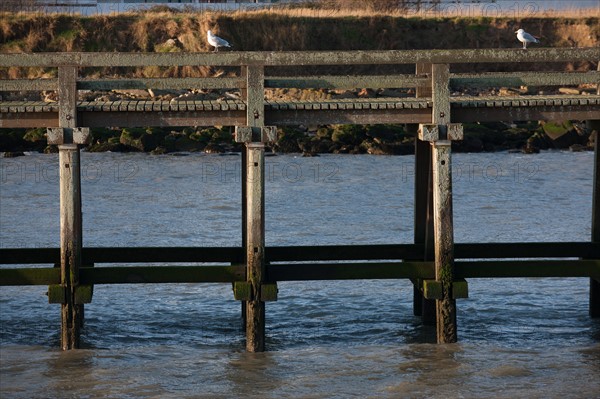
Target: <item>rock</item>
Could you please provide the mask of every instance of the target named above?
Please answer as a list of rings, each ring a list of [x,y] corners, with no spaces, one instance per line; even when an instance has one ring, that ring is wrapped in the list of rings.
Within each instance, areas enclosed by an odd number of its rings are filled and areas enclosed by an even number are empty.
[[[588,149],[588,147],[584,145],[578,144],[574,144],[568,147],[571,152],[578,152],[587,151]]]
[[[407,95],[403,93],[402,92],[401,90],[397,89],[391,89],[387,88],[385,89],[381,89],[377,92],[377,96],[380,97],[388,97],[392,98],[401,97],[407,97]]]
[[[329,93],[331,94],[333,99],[352,99],[357,97],[357,95],[353,92],[349,90],[330,90]]]
[[[13,158],[23,156],[25,156],[24,152],[18,151],[7,151],[3,153],[3,157],[6,158]]]
[[[149,88],[147,90],[151,97],[154,98],[168,97],[172,98],[180,96],[187,93],[189,91],[185,90],[169,90],[155,89]]]
[[[204,152],[210,154],[220,154],[225,152],[225,150],[222,145],[213,143],[209,143],[204,149]]]
[[[371,98],[376,97],[376,94],[374,90],[372,89],[366,88],[362,88],[358,93],[358,97],[361,98]]]
[[[559,93],[563,94],[574,95],[578,95],[580,94],[580,90],[573,88],[568,88],[562,87],[558,89]]]
[[[552,141],[555,148],[561,149],[565,149],[574,144],[581,144],[581,137],[574,128],[572,123],[568,120],[563,122],[545,122],[542,126],[544,132]]]
[[[499,95],[502,96],[512,96],[522,94],[517,90],[509,88],[504,88],[504,87],[499,89]]]
[[[137,89],[128,89],[126,90],[113,90],[114,93],[120,95],[130,98],[138,98],[147,99],[151,96],[147,90]]]
[[[153,150],[150,153],[153,155],[162,155],[167,153],[168,152],[166,148],[161,146],[157,147]]]
[[[135,128],[126,128],[122,130],[119,142],[124,145],[134,148],[140,151],[147,152],[151,151],[158,146],[159,142],[159,138],[153,135],[151,129]]]

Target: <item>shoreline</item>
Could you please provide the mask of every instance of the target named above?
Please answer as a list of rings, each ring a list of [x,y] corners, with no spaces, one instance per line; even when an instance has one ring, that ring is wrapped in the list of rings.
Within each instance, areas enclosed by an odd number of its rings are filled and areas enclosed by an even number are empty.
[[[267,147],[267,152],[282,154],[300,154],[304,156],[316,156],[325,154],[414,155],[414,140],[417,125],[324,125],[320,126],[299,126],[278,128],[278,140]],[[464,124],[464,140],[453,143],[453,151],[457,153],[508,152],[534,153],[551,149],[577,151],[588,151],[593,150],[597,132],[588,130],[583,123],[567,121],[561,122],[540,122],[534,121],[514,124],[496,123],[476,123]],[[140,152],[155,155],[201,152],[211,154],[241,153],[242,145],[233,141],[233,127],[221,127],[147,128],[126,128],[122,129],[92,128],[92,143],[81,148],[88,152]],[[0,152],[4,158],[21,156],[26,152],[53,153],[58,151],[56,147],[47,145],[45,128],[30,129],[0,129]]]

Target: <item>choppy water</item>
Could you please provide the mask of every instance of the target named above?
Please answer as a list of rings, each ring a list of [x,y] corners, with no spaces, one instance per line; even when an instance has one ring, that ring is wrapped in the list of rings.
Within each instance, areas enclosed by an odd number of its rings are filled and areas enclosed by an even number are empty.
[[[234,300],[229,284],[193,284],[96,286],[92,304],[86,306],[86,322],[82,338],[84,349],[67,353],[58,350],[59,308],[46,303],[45,287],[0,287],[0,397],[5,398],[79,397],[96,398],[233,398],[411,397],[476,398],[580,398],[600,397],[600,321],[588,318],[588,279],[521,279],[499,280],[470,279],[470,298],[458,301],[459,344],[434,345],[434,329],[422,326],[412,314],[412,287],[409,281],[280,282],[279,301],[267,304],[267,353],[245,354],[239,303]],[[152,157],[144,154],[82,154],[84,246],[228,246],[241,244],[240,220],[239,157],[202,155]],[[266,213],[267,245],[354,244],[405,243],[412,241],[413,157],[325,156],[315,158],[267,157]],[[593,153],[546,152],[532,156],[516,154],[455,154],[454,159],[455,238],[457,242],[524,241],[586,241],[590,236]],[[0,159],[0,246],[4,247],[36,247],[59,246],[57,155],[34,155],[22,159]]]

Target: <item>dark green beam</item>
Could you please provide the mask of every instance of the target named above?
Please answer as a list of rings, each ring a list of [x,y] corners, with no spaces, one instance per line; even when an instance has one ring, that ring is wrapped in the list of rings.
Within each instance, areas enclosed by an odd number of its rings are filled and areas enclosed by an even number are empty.
[[[276,264],[267,266],[267,278],[271,281],[345,280],[352,279],[425,279],[434,278],[433,262],[380,262],[366,263],[320,263]],[[241,281],[245,280],[245,268],[242,264],[233,266],[134,266],[81,268],[80,284],[125,284],[148,283],[212,283]],[[511,278],[534,277],[589,277],[600,279],[600,260],[530,260],[514,261],[475,261],[471,262],[459,261],[455,262],[455,278]],[[0,285],[43,285],[60,284],[59,268],[1,268],[0,273]]]
[[[89,247],[83,249],[83,262],[87,264],[108,263],[148,263],[152,262],[187,263],[217,262],[232,263],[240,263],[244,261],[243,249],[239,247],[117,247],[113,248]],[[320,246],[275,246],[266,248],[266,259],[271,262],[297,261],[358,260],[422,260],[424,249],[422,245],[412,244],[391,244],[389,245],[342,245]],[[471,243],[455,244],[455,255],[456,259],[523,258],[563,258],[567,257],[595,259],[600,257],[600,243],[584,242],[550,242],[546,243]],[[53,264],[58,263],[60,254],[58,248],[19,248],[17,249],[0,249],[0,264],[27,264],[44,263]]]

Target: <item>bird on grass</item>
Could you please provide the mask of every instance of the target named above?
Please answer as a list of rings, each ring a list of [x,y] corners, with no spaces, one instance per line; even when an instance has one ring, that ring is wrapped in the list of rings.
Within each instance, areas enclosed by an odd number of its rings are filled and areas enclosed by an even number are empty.
[[[221,38],[215,35],[209,30],[207,31],[207,36],[208,42],[210,45],[214,47],[214,51],[217,52],[219,47],[231,47],[230,43],[224,39]]]
[[[538,39],[530,34],[526,32],[522,29],[520,29],[515,32],[517,34],[517,38],[519,41],[523,43],[523,49],[527,49],[527,44],[530,43],[540,43]]]

